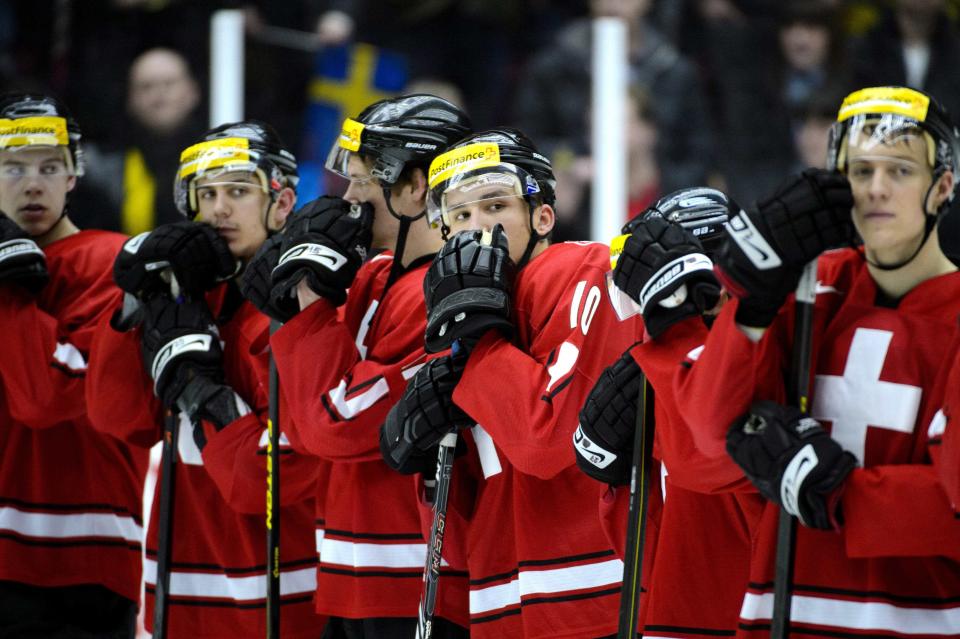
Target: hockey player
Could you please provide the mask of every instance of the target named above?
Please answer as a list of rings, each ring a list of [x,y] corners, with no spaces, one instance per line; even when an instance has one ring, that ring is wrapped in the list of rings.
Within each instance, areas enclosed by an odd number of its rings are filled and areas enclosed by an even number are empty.
[[[383,429],[383,453],[397,469],[408,472],[424,469],[422,459],[436,458],[433,447],[451,427],[480,424],[471,431],[468,459],[457,463],[443,554],[451,563],[465,561],[470,573],[470,620],[472,637],[600,637],[616,632],[622,563],[606,539],[594,512],[603,487],[577,471],[570,445],[580,406],[606,363],[616,358],[633,341],[637,326],[621,322],[605,300],[609,255],[606,245],[580,242],[548,245],[556,214],[553,209],[555,180],[550,163],[524,134],[514,129],[497,129],[467,137],[435,160],[430,169],[430,204],[433,220],[453,233],[430,269],[425,286],[428,312],[427,345],[436,352],[456,342],[455,352],[432,360],[416,374],[400,404],[391,412]],[[463,492],[474,461],[479,463],[473,504]],[[482,232],[492,232],[492,245],[482,242]]]
[[[730,463],[710,469],[713,485],[751,488],[743,473],[768,501],[754,537],[750,583],[740,611],[740,636],[766,637],[771,622],[777,518],[780,505],[799,518],[790,625],[792,638],[864,633],[888,637],[960,634],[959,521],[953,518],[930,461],[926,428],[941,402],[934,385],[960,312],[960,275],[938,246],[936,225],[954,194],[960,159],[958,136],[943,108],[927,94],[900,87],[877,87],[853,92],[842,103],[830,142],[831,161],[842,174],[809,170],[785,184],[774,196],[732,218],[717,260],[720,279],[737,298],[721,311],[702,349],[678,369],[674,390],[688,400],[678,404],[700,450],[709,457],[733,456]],[[851,220],[864,247],[824,253],[819,259],[812,356],[812,418],[785,404],[783,381],[792,349],[793,301],[789,298],[805,262],[851,238]]]
[[[432,95],[408,95],[373,103],[355,119],[347,119],[327,161],[327,168],[350,180],[344,199],[325,197],[312,204],[309,213],[285,230],[280,261],[274,273],[276,300],[295,292],[301,310],[270,339],[296,432],[306,450],[331,463],[328,483],[318,485],[318,501],[325,501],[325,515],[316,528],[320,561],[316,597],[317,611],[330,615],[333,637],[413,637],[426,548],[420,529],[419,510],[412,482],[391,472],[378,453],[378,431],[390,407],[402,397],[407,381],[424,362],[424,318],[422,282],[428,264],[442,243],[439,233],[426,222],[427,167],[435,154],[470,131],[469,118],[456,106]],[[445,572],[445,585],[440,594],[434,637],[460,637],[466,634],[466,575]],[[362,263],[368,248],[384,251]]]
[[[167,634],[171,637],[229,638],[265,635],[265,455],[268,396],[268,318],[242,297],[234,278],[294,208],[297,164],[270,126],[256,120],[218,126],[182,153],[174,195],[181,213],[196,220],[165,225],[126,241],[116,260],[113,277],[138,308],[132,317],[120,307],[112,322],[101,324],[96,335],[88,396],[97,428],[148,447],[160,439],[164,408],[180,411],[173,513],[161,513],[155,499],[148,532],[145,576],[147,629],[152,629],[159,517],[173,516]],[[282,457],[281,528],[281,620],[283,637],[319,638],[325,621],[313,613],[316,561],[310,529],[315,507],[310,495],[318,470],[314,458],[287,454]],[[171,296],[172,281],[179,287]]]
[[[666,196],[623,229],[630,232],[614,269],[613,282],[642,308],[646,330],[644,343],[633,347],[602,374],[583,407],[574,441],[578,464],[587,474],[612,486],[600,507],[616,548],[622,549],[625,541],[630,477],[641,369],[655,392],[656,423],[653,456],[662,464],[663,498],[658,539],[647,535],[644,564],[646,594],[643,603],[644,636],[693,637],[735,634],[742,595],[747,586],[750,551],[750,521],[757,516],[764,500],[755,494],[706,494],[715,488],[700,481],[704,467],[716,462],[699,453],[680,414],[672,387],[674,368],[687,354],[702,345],[713,317],[719,310],[720,288],[712,272],[711,256],[716,251],[727,217],[740,211],[722,192],[707,188],[689,188]],[[656,494],[648,499],[648,531],[656,508]],[[709,552],[702,544],[709,538]]]
[[[119,294],[109,279],[113,258],[125,237],[101,231],[79,231],[67,215],[67,198],[83,171],[79,128],[60,101],[45,95],[7,94],[0,97],[0,329],[9,338],[0,359],[0,575],[0,637],[132,637],[139,589],[142,538],[141,497],[147,462],[146,454],[91,429],[83,391],[93,328]]]

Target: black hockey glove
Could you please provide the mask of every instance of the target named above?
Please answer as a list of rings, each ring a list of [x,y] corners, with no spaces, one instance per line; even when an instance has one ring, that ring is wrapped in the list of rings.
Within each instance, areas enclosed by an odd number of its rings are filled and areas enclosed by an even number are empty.
[[[577,465],[584,473],[597,480],[615,486],[629,484],[640,388],[641,371],[628,349],[615,363],[604,370],[589,394],[579,415],[580,423],[573,437]]]
[[[194,425],[193,437],[199,449],[203,450],[207,442],[201,419],[211,423],[218,432],[234,421],[251,412],[250,406],[229,386],[219,383],[204,375],[199,375],[193,377],[185,386],[177,401],[178,408],[189,416]]]
[[[144,364],[154,383],[154,392],[167,408],[176,407],[181,394],[189,382],[196,377],[203,376],[218,383],[222,383],[222,354],[218,331],[204,302],[188,300],[178,303],[161,294],[145,301],[143,309],[143,331],[141,343]]]
[[[795,289],[804,266],[827,249],[853,245],[855,235],[851,212],[853,200],[848,180],[840,172],[818,169],[807,169],[784,184],[770,197],[759,202],[756,211],[742,211],[729,219],[726,229],[726,237],[716,256],[717,272],[723,284],[740,300],[736,318],[739,323],[749,326],[764,327],[769,325],[789,294]]]
[[[217,233],[214,228],[206,224],[188,221],[164,224],[152,231],[135,236],[125,243],[114,261],[114,280],[121,289],[140,298],[147,298],[157,293],[170,291],[170,286],[160,275],[169,268],[182,290],[187,294],[198,297],[221,281],[228,279],[238,273],[239,263],[231,253],[227,244]]]
[[[508,243],[502,227],[498,223],[489,236],[480,231],[465,231],[455,235],[447,241],[433,261],[424,279],[424,289],[427,313],[426,350],[432,353],[444,351],[458,340],[466,344],[474,342],[491,329],[499,329],[508,335],[512,335],[511,308],[511,294],[516,273],[516,268],[509,255]]]
[[[7,282],[17,284],[35,295],[49,282],[49,276],[46,265],[45,254],[23,229],[19,227],[15,222],[0,211],[0,282]]]
[[[447,355],[428,361],[410,381],[402,399],[391,409],[381,430],[380,439],[381,454],[388,465],[402,474],[424,473],[432,476],[436,469],[439,441],[448,433],[458,428],[468,428],[476,423],[452,401],[452,395],[465,367],[467,357],[460,355]],[[462,453],[461,446],[458,439],[458,451]]]
[[[668,221],[658,214],[648,214],[632,225],[631,235],[626,241],[613,273],[614,283],[639,305],[647,331],[655,338],[663,334],[670,326],[686,318],[700,315],[714,307],[720,297],[720,286],[713,273],[713,263],[704,253],[703,247],[695,237],[680,225]]]
[[[283,237],[279,234],[274,234],[266,240],[251,260],[247,264],[240,281],[240,290],[243,296],[266,315],[282,323],[287,321],[299,311],[299,305],[297,299],[289,295],[278,297],[273,297],[272,273],[277,264],[281,252],[280,248]]]
[[[272,274],[273,291],[271,295],[274,299],[291,298],[296,299],[295,286],[305,277],[311,289],[338,307],[346,301],[346,291],[351,285],[370,248],[372,240],[373,207],[367,203],[353,205],[339,197],[323,196],[308,203],[288,219],[281,243],[281,254]]]
[[[738,419],[732,426],[727,435],[727,451],[763,496],[781,506],[790,514],[798,517],[805,526],[827,530],[835,528],[840,524],[839,507],[840,488],[847,475],[858,465],[855,456],[844,449],[824,431],[819,422],[795,408],[768,401],[760,401],[753,404],[749,413]]]

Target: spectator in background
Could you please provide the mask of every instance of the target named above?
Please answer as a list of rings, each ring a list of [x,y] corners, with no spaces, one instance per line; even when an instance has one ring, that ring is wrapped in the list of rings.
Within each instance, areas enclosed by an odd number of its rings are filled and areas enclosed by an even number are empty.
[[[924,91],[937,97],[952,114],[960,113],[960,77],[955,70],[960,57],[960,33],[946,11],[946,0],[896,0],[874,28],[852,45],[854,86],[903,85]]]
[[[883,16],[876,26],[852,46],[855,84],[859,86],[884,85],[905,85],[934,95],[953,115],[960,113],[960,76],[955,69],[960,59],[960,34],[955,23],[948,17],[945,0],[896,0],[894,7]],[[959,206],[956,201],[939,225],[939,237],[943,251],[954,262],[960,264],[960,213],[956,210]]]
[[[246,39],[245,74],[246,79],[245,102],[247,116],[274,122],[280,137],[298,145],[304,129],[304,114],[308,104],[309,84],[314,74],[318,51],[326,47],[335,47],[350,43],[356,31],[356,0],[287,0],[283,2],[272,0],[247,0],[241,4],[245,15]]]
[[[90,157],[96,159],[89,174],[90,189],[77,194],[76,205],[82,225],[121,231],[133,235],[182,218],[176,209],[169,187],[174,181],[176,168],[179,164],[179,153],[205,129],[200,111],[201,93],[184,56],[170,49],[154,48],[139,55],[130,67],[127,100],[127,127],[119,145],[88,146]]]
[[[794,0],[785,4],[780,10],[763,18],[750,18],[737,10],[735,3],[717,0],[703,4],[712,10],[706,14],[708,42],[717,79],[719,110],[722,114],[723,148],[722,166],[731,196],[745,205],[775,188],[800,160],[801,144],[809,145],[814,134],[807,112],[811,102],[842,94],[848,83],[849,74],[842,51],[842,38],[836,27],[836,11],[831,3],[820,0]],[[717,11],[717,5],[727,5],[728,11]],[[772,49],[776,55],[759,55]],[[823,159],[814,163],[821,166]]]
[[[623,222],[650,206],[660,195],[661,172],[657,162],[656,150],[659,137],[658,130],[651,111],[649,97],[640,89],[631,87],[627,109],[627,144],[628,164],[627,173],[628,199],[627,208],[623,213]],[[554,172],[557,177],[555,212],[557,219],[552,238],[558,242],[590,239],[591,211],[591,186],[594,176],[593,162],[590,156],[576,156],[572,153],[561,150],[554,154]],[[589,129],[589,122],[585,122],[584,127]]]
[[[807,167],[826,168],[828,151],[829,132],[836,119],[837,113],[836,105],[842,100],[835,95],[829,93],[814,96],[808,101],[803,114],[794,128],[794,144],[796,151],[795,171],[800,171]]]
[[[660,135],[656,151],[657,162],[661,170],[662,191],[671,191],[686,186],[704,183],[712,167],[712,124],[708,119],[696,70],[646,19],[651,0],[590,0],[591,16],[613,16],[622,18],[629,25],[629,82],[652,97],[649,108]],[[552,157],[567,152],[580,159],[589,153],[583,118],[590,106],[591,21],[585,18],[573,22],[559,33],[554,43],[534,56],[518,85],[515,107],[515,121]]]

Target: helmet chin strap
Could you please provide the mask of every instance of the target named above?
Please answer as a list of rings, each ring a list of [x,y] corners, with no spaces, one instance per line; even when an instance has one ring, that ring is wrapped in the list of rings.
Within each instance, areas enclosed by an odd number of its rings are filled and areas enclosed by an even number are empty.
[[[277,200],[275,198],[271,197],[270,201],[266,205],[263,217],[263,226],[266,232],[267,238],[269,238],[280,231],[271,228],[269,222],[271,213],[275,208],[277,204]]]
[[[883,264],[866,257],[866,252],[864,252],[865,259],[869,265],[884,271],[892,271],[897,270],[907,265],[914,260],[927,243],[941,216],[942,216],[949,201],[948,199],[938,207],[937,211],[931,214],[926,212],[926,204],[933,189],[936,185],[940,177],[943,173],[943,170],[938,170],[934,175],[932,183],[925,193],[921,206],[925,216],[924,225],[924,229],[921,240],[918,246],[909,257],[894,264]]]
[[[403,270],[403,256],[409,230],[413,222],[425,216],[427,212],[425,208],[420,213],[415,216],[408,216],[397,213],[392,206],[392,193],[390,187],[384,185],[382,188],[387,209],[392,216],[399,221],[399,227],[394,252],[394,260],[384,290],[384,294],[400,276]]]
[[[538,233],[535,229],[533,219],[535,207],[532,202],[528,200],[527,202],[529,210],[529,214],[528,218],[530,230],[530,235],[522,255],[517,265],[518,270],[522,269],[529,261],[536,246],[539,242],[547,237]]]

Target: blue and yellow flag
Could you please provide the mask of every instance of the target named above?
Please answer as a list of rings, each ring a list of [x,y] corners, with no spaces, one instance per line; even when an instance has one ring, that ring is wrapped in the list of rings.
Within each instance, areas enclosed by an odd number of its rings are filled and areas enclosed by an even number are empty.
[[[356,117],[368,104],[395,95],[402,91],[407,81],[407,67],[405,58],[399,54],[363,42],[324,49],[318,53],[315,64],[315,74],[309,86],[309,104],[306,115],[304,145],[298,160],[301,179],[298,188],[298,201],[305,202],[325,193],[323,167],[328,151],[339,133],[343,120],[347,117]]]

